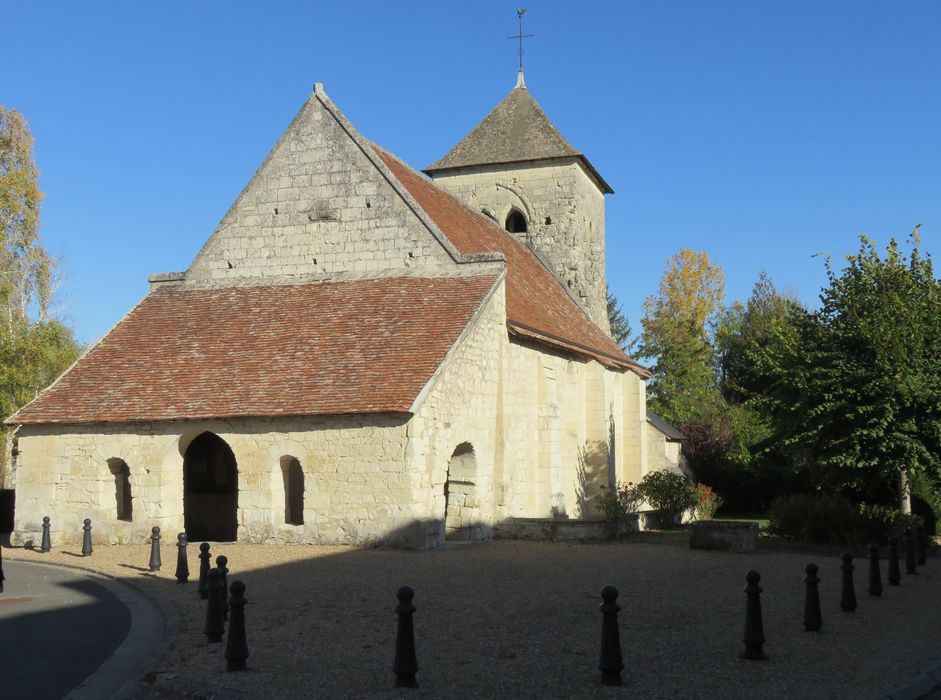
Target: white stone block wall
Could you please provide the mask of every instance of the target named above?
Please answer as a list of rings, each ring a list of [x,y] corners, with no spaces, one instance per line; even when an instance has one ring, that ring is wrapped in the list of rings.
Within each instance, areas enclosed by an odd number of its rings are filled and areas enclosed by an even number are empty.
[[[183,530],[183,456],[190,441],[204,431],[211,431],[227,442],[235,455],[238,471],[238,540],[254,542],[341,543],[398,542],[413,536],[412,490],[406,467],[406,416],[379,416],[245,419],[80,426],[22,426],[19,436],[15,541],[38,540],[43,515],[51,516],[54,541],[62,544],[80,542],[82,519],[92,518],[95,543],[144,542],[154,525],[160,526],[166,539]],[[304,526],[285,525],[280,458],[289,455],[298,458],[304,474]],[[108,458],[121,458],[130,466],[134,522],[117,521],[113,477],[107,465]]]
[[[310,98],[218,226],[185,275],[188,282],[211,282],[225,284],[244,279],[301,275],[326,275],[342,273],[373,275],[383,271],[453,264],[450,257],[342,126],[317,98]]]
[[[458,446],[468,442],[473,448],[476,473],[472,476],[473,489],[459,488],[463,521],[480,523],[479,535],[488,536],[496,515],[494,474],[498,472],[498,402],[501,360],[506,345],[505,304],[505,283],[501,282],[487,301],[485,307],[466,332],[463,339],[438,371],[409,426],[409,455],[413,489],[416,494],[416,511],[427,524],[426,533],[428,546],[442,543],[444,534],[445,502],[444,489],[451,457]]]

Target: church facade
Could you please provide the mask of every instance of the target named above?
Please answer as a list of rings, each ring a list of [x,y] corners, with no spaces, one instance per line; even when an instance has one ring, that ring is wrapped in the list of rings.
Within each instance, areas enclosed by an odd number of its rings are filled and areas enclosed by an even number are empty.
[[[639,481],[649,468],[677,468],[676,434],[646,419],[644,368],[623,353],[607,332],[604,262],[604,195],[612,190],[584,156],[567,143],[534,100],[520,77],[515,89],[463,140],[422,175],[360,134],[318,85],[186,271],[153,276],[149,294],[47,390],[5,422],[17,428],[15,542],[37,539],[45,515],[60,543],[79,540],[83,518],[92,518],[96,543],[140,542],[156,524],[167,534],[185,530],[191,540],[304,543],[374,543],[428,548],[451,538],[486,539],[494,527],[513,518],[591,518],[591,497],[609,481]]]

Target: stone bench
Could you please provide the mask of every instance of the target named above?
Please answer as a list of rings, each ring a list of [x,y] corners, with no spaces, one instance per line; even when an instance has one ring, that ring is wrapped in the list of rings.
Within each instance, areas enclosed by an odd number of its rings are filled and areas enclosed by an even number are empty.
[[[758,534],[758,524],[754,522],[740,521],[723,521],[708,520],[694,522],[690,529],[690,548],[696,549],[739,552],[753,552],[757,550]]]

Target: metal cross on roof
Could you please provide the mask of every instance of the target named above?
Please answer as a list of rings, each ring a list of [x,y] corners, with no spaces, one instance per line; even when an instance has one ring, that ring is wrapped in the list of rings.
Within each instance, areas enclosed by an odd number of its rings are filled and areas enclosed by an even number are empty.
[[[523,39],[533,37],[536,35],[528,34],[523,34],[522,25],[522,16],[527,13],[527,8],[518,8],[517,12],[519,24],[519,34],[507,37],[509,39],[518,39],[519,43],[519,70],[522,71],[523,67],[523,63],[522,59],[523,53]]]

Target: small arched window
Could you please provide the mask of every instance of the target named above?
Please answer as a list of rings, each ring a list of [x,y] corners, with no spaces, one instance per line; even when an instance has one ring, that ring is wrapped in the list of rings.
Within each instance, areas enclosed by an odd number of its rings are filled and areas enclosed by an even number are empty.
[[[132,496],[129,467],[123,460],[116,458],[112,458],[108,460],[109,470],[114,478],[116,506],[116,516],[118,520],[132,522]]]
[[[285,523],[291,525],[304,525],[304,475],[299,461],[293,457],[287,456],[281,458],[285,498]]]
[[[508,232],[513,233],[524,233],[528,231],[528,225],[525,217],[518,209],[512,209],[507,217],[505,227]]]

